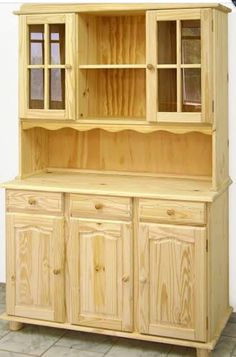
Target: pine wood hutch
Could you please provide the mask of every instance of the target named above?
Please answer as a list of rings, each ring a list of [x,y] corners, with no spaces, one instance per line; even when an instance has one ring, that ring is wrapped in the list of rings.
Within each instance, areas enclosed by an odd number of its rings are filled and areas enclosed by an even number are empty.
[[[195,347],[198,357],[209,357],[231,313],[228,290],[228,189],[230,182],[228,171],[227,54],[227,15],[230,10],[220,4],[55,4],[24,4],[19,11],[19,28],[20,164],[19,177],[3,185],[6,189],[7,267],[7,311],[0,318],[10,321],[10,329],[19,329],[26,323]]]

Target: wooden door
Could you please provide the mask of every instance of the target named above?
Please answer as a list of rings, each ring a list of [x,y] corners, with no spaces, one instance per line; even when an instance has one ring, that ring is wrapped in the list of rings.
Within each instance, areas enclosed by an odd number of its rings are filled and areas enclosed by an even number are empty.
[[[19,82],[20,86],[19,90],[20,94],[20,118],[47,119],[75,119],[75,92],[76,70],[75,66],[76,60],[76,25],[75,14],[54,14],[50,15],[24,15],[20,16],[20,61]]]
[[[184,339],[206,341],[206,236],[205,228],[201,228],[182,226],[177,226],[147,223],[141,223],[139,229],[139,328],[141,333]]]
[[[44,217],[35,215],[17,214],[8,213],[7,216],[7,313],[10,315],[60,322],[64,322],[64,236],[63,232],[64,222],[64,218]]]
[[[178,10],[148,11],[147,14],[147,120],[151,122],[211,122],[213,109],[212,70],[213,66],[212,57],[213,47],[212,24],[212,10],[208,9]]]
[[[131,223],[125,223],[117,221],[95,221],[75,218],[70,220],[70,233],[69,246],[71,293],[71,307],[72,323],[87,326],[117,330],[132,331],[132,232],[132,228]]]

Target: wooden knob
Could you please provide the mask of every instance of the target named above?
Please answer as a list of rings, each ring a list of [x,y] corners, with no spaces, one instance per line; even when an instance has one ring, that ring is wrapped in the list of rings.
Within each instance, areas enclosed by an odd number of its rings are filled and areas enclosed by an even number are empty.
[[[11,277],[11,281],[14,282],[15,282],[16,278],[15,279],[15,275],[12,275]]]
[[[168,209],[167,211],[167,215],[172,216],[176,215],[175,214],[175,210],[173,209]]]
[[[28,203],[31,205],[36,205],[37,202],[36,199],[32,198],[29,198]]]
[[[155,67],[151,64],[147,64],[147,69],[150,70],[154,70]]]
[[[129,276],[128,275],[124,275],[122,278],[123,283],[124,282],[128,282],[129,280]]]
[[[95,205],[95,209],[98,210],[102,209],[103,207],[104,206],[100,203],[96,203]]]
[[[54,269],[53,272],[54,275],[59,275],[61,272],[61,270],[59,269]]]
[[[140,283],[145,284],[147,282],[147,278],[145,277],[140,277],[139,281],[140,279]]]

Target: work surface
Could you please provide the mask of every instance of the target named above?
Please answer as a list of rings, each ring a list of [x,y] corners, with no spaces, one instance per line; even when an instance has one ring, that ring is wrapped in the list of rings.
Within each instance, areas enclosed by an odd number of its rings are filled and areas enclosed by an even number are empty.
[[[166,177],[151,177],[131,175],[119,175],[78,172],[58,171],[43,172],[23,179],[16,179],[3,184],[2,187],[8,189],[31,190],[54,192],[89,194],[116,196],[141,197],[146,198],[155,198],[211,202],[219,194],[211,189],[211,182],[208,180],[201,180]]]

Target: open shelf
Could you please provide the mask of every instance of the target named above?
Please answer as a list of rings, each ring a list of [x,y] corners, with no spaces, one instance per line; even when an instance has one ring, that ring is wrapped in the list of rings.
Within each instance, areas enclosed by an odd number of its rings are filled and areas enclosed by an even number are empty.
[[[193,201],[211,201],[216,197],[217,193],[211,190],[211,181],[207,178],[202,180],[168,177],[154,177],[127,175],[119,175],[100,173],[90,173],[81,171],[79,172],[64,170],[50,170],[22,179],[16,179],[1,186],[8,189],[34,190],[54,192],[62,192],[86,194],[113,195],[120,196],[150,198],[162,198],[166,200],[171,199]]]
[[[146,114],[146,73],[145,69],[88,69],[79,71],[79,101],[78,105],[79,111],[79,119],[93,117],[98,119],[103,118],[126,119],[143,120]]]
[[[139,64],[143,65],[146,61],[145,16],[146,15],[111,15],[107,16],[102,15],[80,14],[78,18],[79,29],[78,33],[79,37],[78,46],[79,44],[79,65],[89,65],[128,64]]]

